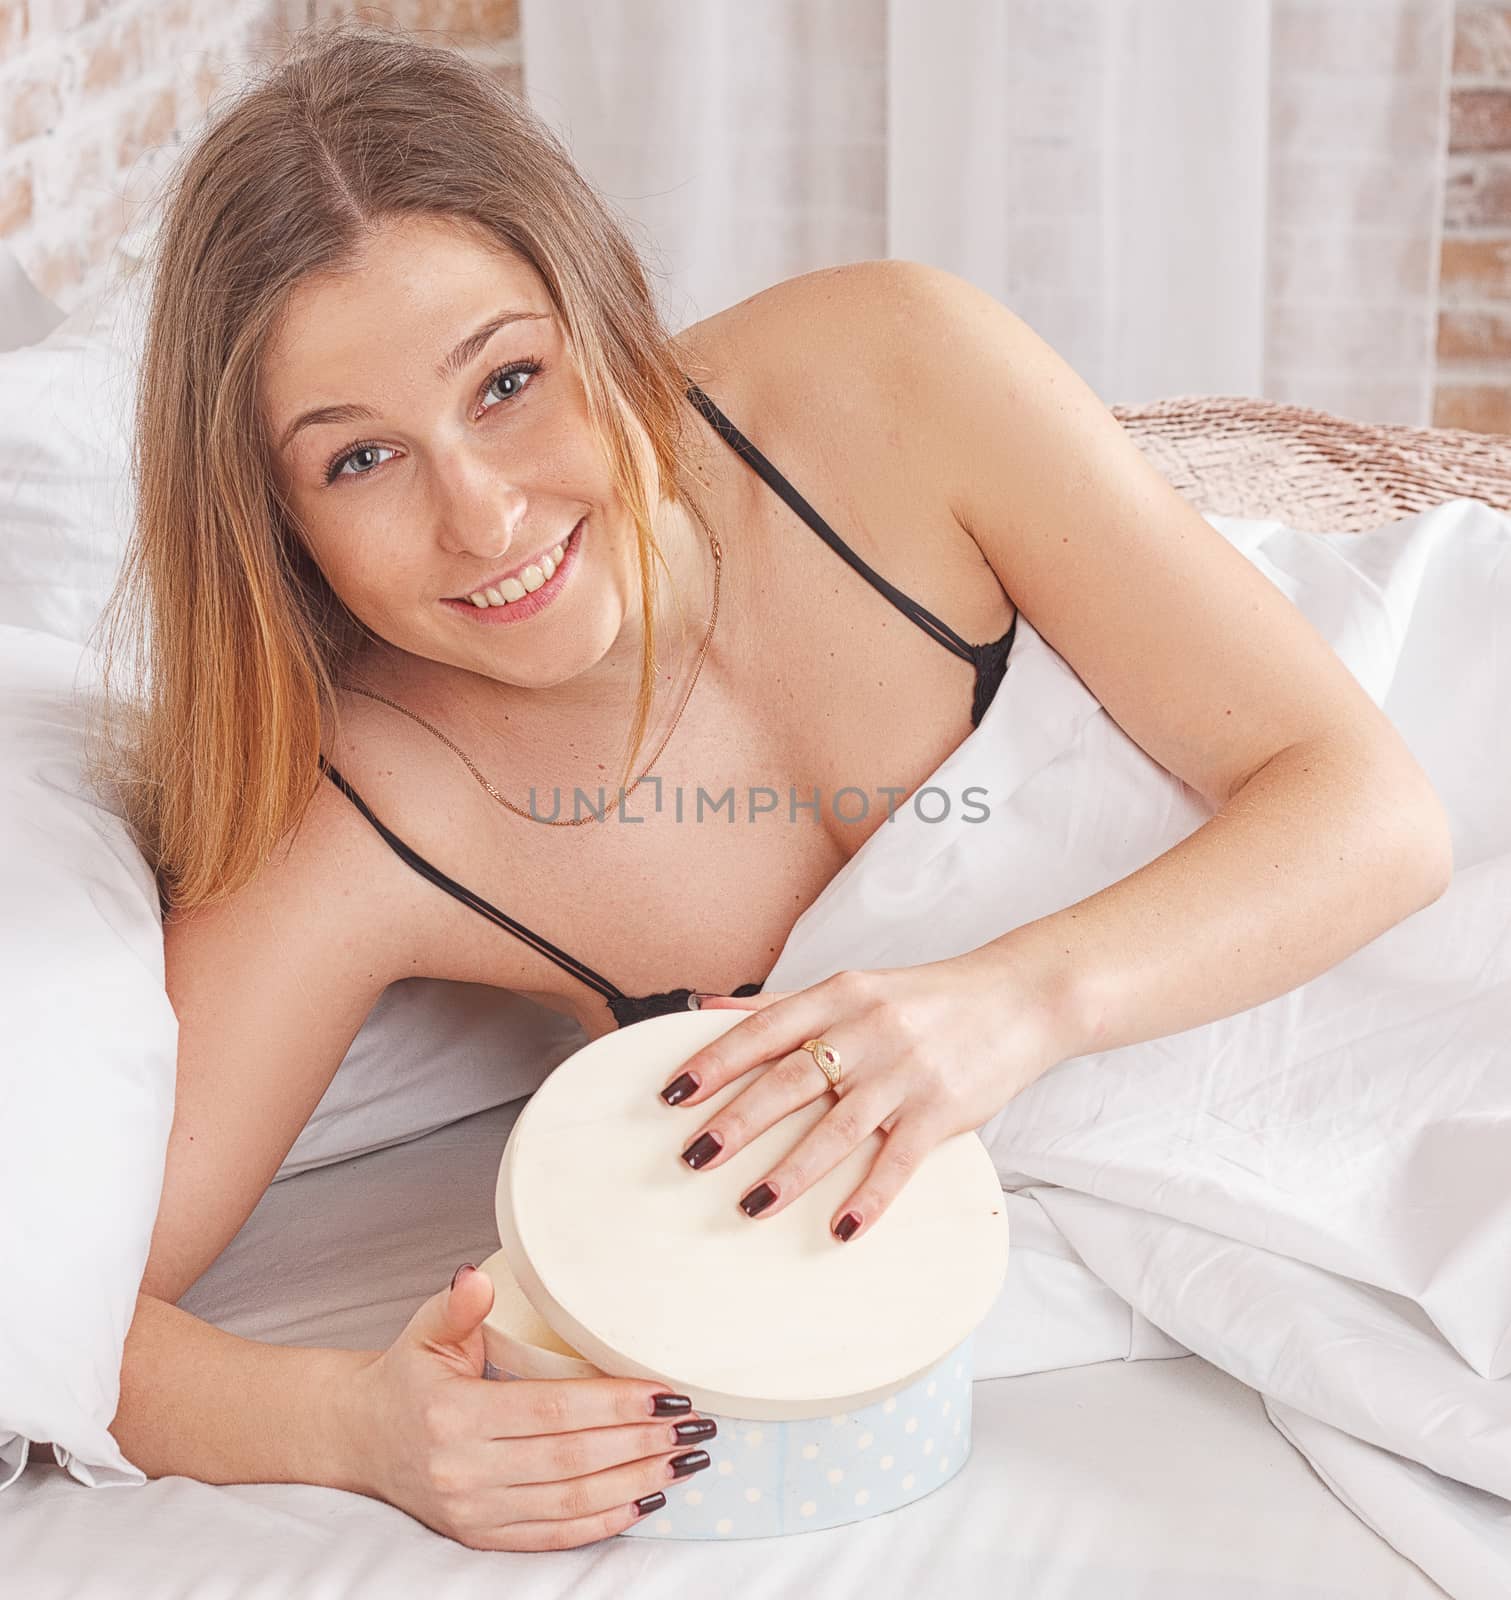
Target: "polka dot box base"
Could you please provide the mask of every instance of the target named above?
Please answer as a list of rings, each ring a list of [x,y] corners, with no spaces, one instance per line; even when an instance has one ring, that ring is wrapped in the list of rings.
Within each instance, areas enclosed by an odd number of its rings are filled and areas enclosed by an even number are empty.
[[[909,1385],[854,1412],[787,1422],[751,1421],[700,1410],[718,1422],[715,1438],[687,1446],[708,1450],[711,1465],[687,1479],[665,1482],[666,1505],[624,1530],[622,1537],[716,1540],[764,1537],[830,1528],[897,1510],[946,1484],[963,1468],[971,1449],[972,1335]],[[485,1375],[509,1378],[490,1363]]]

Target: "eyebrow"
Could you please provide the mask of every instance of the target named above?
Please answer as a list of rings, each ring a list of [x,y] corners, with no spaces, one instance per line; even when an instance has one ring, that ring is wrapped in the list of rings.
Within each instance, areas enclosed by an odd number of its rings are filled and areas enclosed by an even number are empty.
[[[507,309],[491,318],[459,343],[434,369],[437,378],[444,381],[454,376],[470,363],[499,329],[516,321],[531,320],[549,320],[549,313]],[[277,450],[284,451],[300,431],[308,427],[328,423],[369,420],[378,415],[371,408],[355,403],[343,403],[314,408],[298,415],[283,432]]]

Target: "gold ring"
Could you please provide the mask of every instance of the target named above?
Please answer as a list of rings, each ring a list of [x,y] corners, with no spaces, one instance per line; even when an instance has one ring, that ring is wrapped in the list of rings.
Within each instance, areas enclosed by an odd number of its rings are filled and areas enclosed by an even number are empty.
[[[830,1089],[837,1089],[842,1075],[842,1066],[838,1052],[822,1038],[816,1038],[804,1042],[800,1048],[810,1053],[825,1075]]]

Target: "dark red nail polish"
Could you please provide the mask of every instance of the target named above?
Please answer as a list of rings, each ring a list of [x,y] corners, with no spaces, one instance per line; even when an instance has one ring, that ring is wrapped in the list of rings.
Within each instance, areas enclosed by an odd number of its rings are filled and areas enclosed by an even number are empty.
[[[776,1192],[769,1183],[762,1183],[743,1198],[740,1203],[742,1209],[749,1216],[753,1217],[770,1205],[776,1196]]]
[[[634,1502],[639,1514],[644,1515],[661,1508],[666,1504],[666,1498],[664,1492],[656,1491],[639,1499]]]
[[[661,1096],[667,1104],[675,1106],[692,1094],[698,1086],[698,1080],[690,1073],[683,1073],[661,1092]]]
[[[849,1240],[859,1228],[860,1220],[854,1212],[847,1212],[836,1226],[835,1233],[842,1242]]]
[[[691,1409],[690,1396],[674,1394],[663,1393],[655,1395],[653,1414],[657,1417],[685,1413]]]
[[[454,1290],[464,1271],[473,1271],[477,1270],[473,1264],[469,1263],[463,1263],[456,1270],[452,1278],[450,1287]]]
[[[701,1418],[696,1420],[685,1421],[674,1425],[673,1432],[679,1441],[713,1437],[717,1434],[717,1424],[713,1419]]]
[[[683,1152],[682,1158],[690,1167],[697,1169],[713,1158],[723,1146],[715,1133],[705,1132]]]

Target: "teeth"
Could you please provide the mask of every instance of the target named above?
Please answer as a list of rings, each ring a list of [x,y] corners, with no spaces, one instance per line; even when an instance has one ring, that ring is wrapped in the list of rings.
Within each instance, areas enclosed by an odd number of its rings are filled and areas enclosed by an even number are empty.
[[[527,566],[518,578],[505,579],[501,584],[471,593],[465,597],[478,607],[501,606],[518,600],[539,588],[553,576],[565,555],[565,540],[542,557],[540,563]]]

